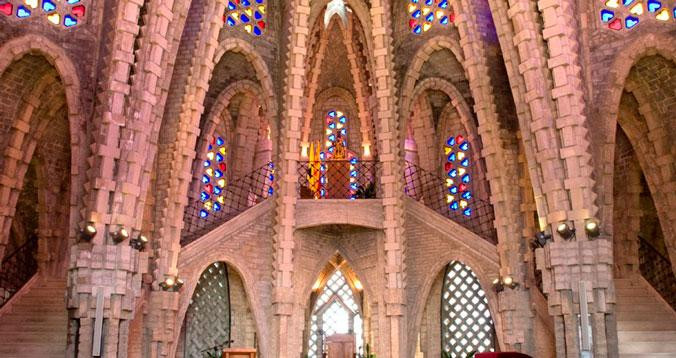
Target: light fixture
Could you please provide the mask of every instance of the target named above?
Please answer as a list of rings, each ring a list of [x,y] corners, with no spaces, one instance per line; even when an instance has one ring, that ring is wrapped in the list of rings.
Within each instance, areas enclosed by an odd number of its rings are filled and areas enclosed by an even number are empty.
[[[565,222],[561,222],[557,227],[557,232],[560,236],[566,240],[569,240],[575,237],[575,228],[572,228],[569,224]]]
[[[599,236],[600,236],[600,229],[598,220],[591,218],[592,219],[587,219],[585,222],[585,231],[590,238],[595,238]]]
[[[499,293],[503,291],[504,291],[504,286],[500,278],[498,277],[493,280],[493,287],[496,292]]]
[[[160,282],[159,287],[164,291],[177,292],[184,284],[184,283],[183,279],[182,279],[177,276],[167,276],[164,281]]]
[[[508,288],[514,289],[520,285],[516,282],[515,282],[511,276],[504,276],[502,280],[502,284],[506,287],[510,287]]]
[[[120,226],[119,226],[117,231],[116,231],[110,234],[113,240],[116,244],[120,243],[129,238],[129,233],[124,227]]]
[[[130,246],[134,249],[138,250],[139,251],[143,251],[145,247],[148,242],[148,238],[145,236],[139,233],[136,237],[131,240],[130,241]]]
[[[363,286],[361,282],[359,280],[355,280],[354,282],[354,286],[356,290],[361,291],[363,290]]]
[[[543,248],[549,240],[551,240],[552,236],[544,231],[540,231],[535,234],[535,237],[532,243],[535,248]]]
[[[86,226],[82,229],[80,231],[80,240],[85,242],[89,242],[94,238],[97,233],[96,226],[95,228],[95,224],[93,221],[89,221]]]

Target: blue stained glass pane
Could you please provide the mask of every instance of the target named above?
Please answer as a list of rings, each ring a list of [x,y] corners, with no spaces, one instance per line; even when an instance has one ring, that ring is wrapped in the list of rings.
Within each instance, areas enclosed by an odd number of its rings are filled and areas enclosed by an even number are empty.
[[[341,129],[341,135],[346,135],[346,128],[342,128],[344,129]]]
[[[16,16],[20,18],[26,18],[30,16],[31,15],[31,11],[26,8],[25,6],[21,5],[17,8]]]
[[[460,144],[459,148],[464,151],[467,151],[469,148],[469,143],[466,141],[461,144]]]
[[[455,162],[456,160],[456,155],[454,151],[453,153],[449,154],[448,158],[447,156],[447,161],[451,162]]]
[[[224,159],[224,157],[219,153],[217,153],[216,156],[216,158],[218,162],[222,162]]]
[[[254,35],[258,36],[262,35],[262,31],[261,30],[258,26],[254,26],[253,31]]]
[[[336,112],[334,111],[329,111],[328,114],[331,118],[335,118],[336,114]]]
[[[242,23],[246,23],[250,22],[250,21],[249,17],[244,14],[241,14],[240,16],[240,20]]]
[[[218,185],[214,187],[214,194],[218,195],[221,194],[222,190]]]
[[[268,164],[269,168],[274,169],[274,163],[271,162]]]
[[[203,163],[204,168],[205,167],[207,167],[211,166],[211,162],[209,160],[205,160]]]
[[[256,3],[259,4],[263,4],[264,2],[264,0],[256,0]]]
[[[631,16],[627,16],[625,20],[625,25],[627,29],[630,29],[634,27],[639,23],[639,19],[636,17]]]
[[[321,189],[320,192],[320,196],[322,196],[322,197],[326,195],[326,193],[325,189]]]
[[[339,122],[343,124],[347,123],[346,122],[346,118],[347,117],[343,116],[339,118]]]
[[[422,31],[422,27],[419,25],[417,25],[413,30],[414,33],[416,34],[420,34]]]
[[[230,17],[228,17],[226,21],[227,21],[227,23],[230,27],[234,27],[236,24],[236,22]],[[210,149],[211,151],[211,147],[210,145]]]
[[[615,17],[614,12],[606,9],[602,9],[604,10],[601,10],[601,20],[604,22],[608,22]]]
[[[455,137],[451,137],[447,140],[446,144],[451,147],[455,145]]]
[[[466,158],[462,160],[461,163],[462,166],[467,167],[469,166],[469,160],[470,159]]]
[[[222,146],[224,145],[224,141],[223,138],[219,137],[217,137],[216,142],[216,143],[218,146]]]
[[[634,0],[623,0],[623,5],[626,6],[631,5],[629,4],[633,3]]]
[[[215,202],[213,206],[213,211],[217,212],[221,210],[221,205],[219,203]]]
[[[228,5],[228,9],[231,11],[236,10],[237,7],[236,6],[232,1],[229,1]]]
[[[470,217],[472,212],[471,208],[467,207],[469,208],[466,208],[463,212],[464,215],[469,217],[469,215]]]
[[[327,183],[326,182],[326,178],[325,177],[321,177],[320,179],[320,183],[323,184]]]
[[[274,175],[272,174],[270,174],[268,178],[270,181],[274,181]]]
[[[274,190],[271,186],[268,190],[268,194],[271,195],[274,193]]]
[[[200,209],[200,216],[201,218],[205,218],[208,217],[209,214],[208,213],[206,210],[202,209],[201,211]]]
[[[220,178],[224,175],[223,174],[220,170],[216,170],[215,172],[215,176],[218,178]]]
[[[210,178],[206,175],[203,175],[202,180],[203,183],[206,184],[210,182]]]
[[[437,6],[442,9],[447,9],[448,7],[448,1],[446,0],[442,0]]]
[[[451,210],[456,211],[459,207],[459,206],[458,202],[454,201],[449,205],[451,206],[449,206]]]
[[[251,5],[250,1],[248,0],[241,0],[240,4],[243,6],[247,7]]]
[[[333,153],[335,150],[336,149],[332,146],[328,148],[328,151],[331,153]]]
[[[329,122],[328,127],[331,129],[335,129],[336,127],[336,123],[334,122]]]
[[[448,16],[443,16],[440,20],[440,24],[444,25],[448,25],[450,21],[449,20]]]
[[[82,0],[69,0],[66,2],[70,5],[79,3]]]
[[[57,9],[54,3],[50,0],[43,0],[42,7],[42,9],[46,12],[51,12]]]
[[[457,170],[455,169],[451,169],[453,170],[449,171],[448,175],[453,178],[455,178],[457,175]]]
[[[434,0],[425,0],[425,4],[428,6],[430,6],[434,4]]]
[[[358,159],[355,157],[354,157],[350,159],[350,163],[354,165],[358,163]]]
[[[458,189],[457,186],[452,186],[449,188],[449,192],[452,194],[456,194],[458,193]]]
[[[205,192],[201,192],[201,201],[205,201],[209,199],[210,198],[209,194]]]
[[[332,134],[328,136],[328,140],[332,142],[334,142],[336,140],[336,136],[333,134]]]
[[[434,19],[434,14],[435,13],[431,12],[426,16],[425,20],[428,22],[432,22]]]
[[[470,178],[469,174],[465,174],[462,178],[463,183],[468,183],[470,182]]]
[[[65,15],[64,18],[63,24],[67,27],[71,27],[77,25],[77,21],[73,16],[69,15]]]
[[[357,177],[357,172],[358,171],[354,170],[350,172],[350,176],[353,177]]]
[[[420,17],[421,16],[421,12],[420,10],[416,10],[411,14],[412,18],[416,18],[416,19]]]
[[[210,143],[208,146],[208,150],[210,151],[214,148],[213,147]]]
[[[256,20],[260,20],[264,17],[259,13],[261,12],[257,11],[254,13],[254,17]]]
[[[325,154],[324,152],[320,152],[320,156],[319,154],[320,160],[324,160],[325,158]]]
[[[460,196],[463,198],[467,200],[471,199],[472,197],[472,195],[470,191],[466,191]]]
[[[350,186],[352,190],[357,190],[358,188],[358,184],[356,183],[351,183]]]
[[[648,0],[647,6],[649,12],[655,12],[659,10],[662,6],[662,5],[661,1],[657,0]]]

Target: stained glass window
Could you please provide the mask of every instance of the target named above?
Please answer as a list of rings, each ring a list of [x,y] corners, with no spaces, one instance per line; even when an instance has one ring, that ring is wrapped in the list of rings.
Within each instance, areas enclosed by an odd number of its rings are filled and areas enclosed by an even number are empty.
[[[200,211],[200,217],[204,218],[208,217],[210,213],[221,211],[225,202],[224,190],[227,184],[226,174],[227,168],[226,160],[227,156],[226,144],[223,138],[216,134],[209,143],[206,158],[203,162],[203,173],[201,178],[202,186],[200,197],[203,207]]]
[[[85,0],[0,0],[0,14],[10,18],[17,19],[41,18],[54,25],[63,28],[72,28],[77,26],[84,22],[87,11]]]
[[[454,21],[454,14],[450,12],[449,4],[449,0],[408,0],[407,9],[409,16],[409,29],[415,34],[421,34],[430,30],[434,24],[445,26]]]
[[[676,1],[670,0],[601,0],[600,21],[610,29],[618,31],[624,29],[630,30],[634,28],[642,22],[655,19],[659,22],[666,22],[676,19]]]
[[[446,173],[446,185],[448,192],[446,196],[447,203],[451,211],[460,211],[466,216],[471,216],[472,210],[470,203],[473,196],[470,189],[471,177],[469,170],[470,163],[469,152],[470,147],[469,142],[461,135],[449,137],[443,150],[446,157],[446,161],[444,169]]]
[[[226,263],[216,262],[209,266],[202,274],[193,293],[186,316],[185,357],[200,357],[204,354],[202,350],[222,344],[230,340],[231,336],[229,280]]]
[[[495,350],[494,333],[494,327],[485,293],[481,286],[477,277],[469,267],[458,261],[453,261],[447,267],[445,274],[441,300],[441,340],[442,350],[454,358],[463,358],[472,352],[491,352]]]
[[[248,33],[257,36],[261,36],[264,32],[267,25],[266,20],[266,15],[267,7],[266,0],[228,0],[226,6],[223,21],[229,27],[238,27],[243,29]]]
[[[325,351],[323,345],[327,337],[336,334],[353,334],[355,337],[355,352],[359,352],[359,348],[363,346],[363,323],[358,304],[353,294],[352,290],[343,274],[340,270],[336,270],[331,276],[322,290],[314,306],[311,318],[311,327],[308,345],[308,358],[320,358]]]

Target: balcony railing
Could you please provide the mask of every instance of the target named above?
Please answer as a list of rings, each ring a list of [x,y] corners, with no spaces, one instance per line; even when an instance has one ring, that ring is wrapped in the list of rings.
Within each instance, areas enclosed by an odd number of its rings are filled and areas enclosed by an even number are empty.
[[[373,199],[378,197],[377,181],[379,162],[373,161],[341,160],[328,160],[313,162],[304,161],[298,163],[299,198],[304,199]]]
[[[676,310],[676,276],[672,268],[670,260],[645,239],[639,236],[639,261],[640,271],[642,275],[671,306]]]
[[[462,210],[452,210],[447,202],[447,189],[445,185],[445,179],[427,171],[410,162],[406,162],[404,174],[405,186],[405,193],[410,197],[420,202],[444,216],[468,229],[492,243],[497,243],[497,234],[494,228],[494,215],[493,206],[487,201],[474,197],[468,201],[472,211],[470,216],[464,215]]]
[[[272,195],[272,185],[274,181],[274,163],[269,163],[242,177],[231,180],[223,190],[221,195],[224,199],[218,211],[210,210],[204,215],[204,204],[201,200],[191,199],[184,212],[184,226],[181,235],[181,245],[186,245],[250,208],[266,199]]]
[[[37,252],[38,240],[38,236],[31,236],[25,243],[9,254],[3,259],[0,268],[0,308],[37,273],[38,266],[35,256]]]

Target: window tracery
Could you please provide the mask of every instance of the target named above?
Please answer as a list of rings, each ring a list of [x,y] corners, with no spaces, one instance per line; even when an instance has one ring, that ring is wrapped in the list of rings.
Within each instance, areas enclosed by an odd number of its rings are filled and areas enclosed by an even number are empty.
[[[200,198],[203,207],[200,211],[200,218],[207,218],[210,213],[221,211],[225,202],[224,190],[227,184],[226,174],[227,170],[227,150],[225,140],[219,135],[215,135],[211,140],[208,146],[206,158],[203,162],[202,189],[200,193]]]
[[[443,26],[445,26],[454,21],[454,14],[450,12],[449,0],[408,0],[407,9],[409,16],[408,26],[412,33],[419,35],[428,31],[436,24]]]
[[[71,28],[76,27],[85,21],[87,12],[87,7],[84,0],[6,0],[4,1],[0,0],[0,13],[10,18],[21,20],[39,17],[44,18],[49,23],[62,28]]]
[[[676,19],[676,3],[669,0],[601,0],[600,21],[610,29],[618,31],[625,29],[630,30],[634,28],[643,22],[654,19],[660,22],[666,22]]]
[[[267,11],[267,5],[266,0],[229,0],[226,5],[223,21],[228,27],[239,27],[245,30],[246,32],[255,36],[261,36],[264,32],[267,25],[266,13]]]
[[[444,148],[444,152],[446,156],[446,161],[444,169],[447,176],[445,184],[447,188],[446,201],[452,211],[456,211],[460,210],[464,215],[469,217],[472,213],[472,209],[469,203],[473,196],[470,189],[471,179],[469,172],[470,161],[468,152],[470,148],[469,143],[462,135],[449,137]]]
[[[494,327],[486,296],[475,274],[469,267],[458,261],[453,261],[447,266],[442,290],[441,305],[441,337],[442,351],[449,353],[452,358],[463,358],[472,352],[491,352],[495,350],[494,333]]]

